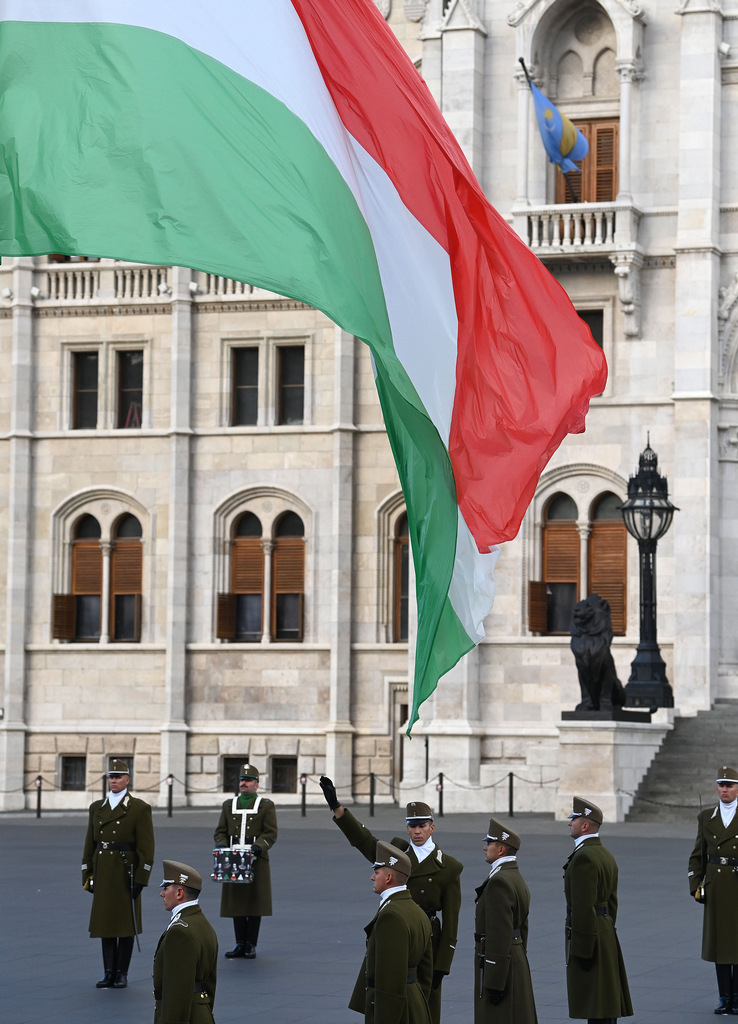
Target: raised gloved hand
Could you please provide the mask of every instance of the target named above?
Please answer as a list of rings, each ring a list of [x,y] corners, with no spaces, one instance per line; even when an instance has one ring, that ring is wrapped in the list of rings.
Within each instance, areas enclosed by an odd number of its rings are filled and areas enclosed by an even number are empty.
[[[135,899],[139,897],[144,887],[143,883],[133,883],[132,888],[131,886],[132,898]]]
[[[444,971],[438,970],[433,970],[432,983],[432,989],[437,989],[441,984],[444,977],[449,973]]]
[[[492,1005],[499,1005],[504,997],[504,991],[495,989],[485,988],[486,1001]]]
[[[261,848],[256,844],[252,844],[251,851],[254,857],[258,859],[262,854]]]
[[[326,801],[330,809],[334,811],[340,806],[340,802],[338,799],[336,789],[331,779],[325,776],[321,776],[319,783]]]

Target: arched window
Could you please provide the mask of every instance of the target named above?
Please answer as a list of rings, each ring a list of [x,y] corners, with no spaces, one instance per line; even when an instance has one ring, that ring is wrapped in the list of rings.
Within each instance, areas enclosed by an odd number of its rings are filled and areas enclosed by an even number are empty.
[[[622,514],[618,507],[622,501],[610,491],[598,498],[591,511],[592,524],[588,547],[588,593],[595,593],[606,599],[610,607],[614,635],[624,635],[626,630],[626,571],[627,533]]]
[[[613,202],[618,191],[618,153],[620,81],[616,66],[617,39],[614,26],[601,6],[593,0],[579,0],[559,24],[555,36],[549,29],[550,49],[548,60],[548,77],[556,92],[550,98],[562,112],[568,114],[589,143],[589,154],[578,165],[580,169],[564,175],[556,170],[556,203]]]
[[[94,641],[99,640],[101,628],[101,601],[103,568],[100,525],[93,516],[86,514],[79,518],[73,527],[72,564],[72,588],[73,602],[68,603],[73,606],[74,618],[72,629],[72,639]]]
[[[54,593],[52,613],[52,638],[57,639],[87,642],[129,641],[138,642],[141,636],[141,617],[143,562],[142,524],[136,516],[121,510],[122,502],[118,502],[118,509],[111,514],[108,504],[98,500],[88,503],[96,509],[102,507],[102,521],[95,515],[85,512],[70,524],[68,538],[71,568],[62,570],[59,580],[60,588],[69,592]]]
[[[233,521],[231,528],[229,577],[229,592],[217,594],[216,636],[220,639],[245,642],[259,642],[263,640],[301,641],[303,637],[303,623],[305,544],[303,519],[292,511],[282,512],[267,531],[272,533],[273,540],[263,539],[264,527],[254,513],[246,510]]]
[[[626,628],[626,556],[627,534],[620,509],[621,500],[615,493],[607,491],[599,495],[590,505],[589,522],[578,527],[579,513],[575,501],[567,494],[557,493],[545,505],[542,528],[541,563],[541,580],[529,582],[529,628],[542,634],[569,634],[574,606],[578,600],[595,592],[607,600],[611,610],[613,633],[624,636]]]
[[[272,556],[272,584],[273,588],[272,621],[273,640],[300,641],[303,635],[304,565],[304,525],[302,520],[295,512],[286,512],[276,522],[274,532],[274,546]]]
[[[141,624],[142,578],[143,553],[141,524],[138,519],[130,514],[123,514],[114,525],[111,558],[110,616],[110,638],[116,641],[140,641]]]
[[[393,586],[394,590],[393,611],[393,638],[395,642],[406,641],[408,637],[409,581],[409,539],[407,513],[403,513],[398,519],[395,528],[394,547]]]

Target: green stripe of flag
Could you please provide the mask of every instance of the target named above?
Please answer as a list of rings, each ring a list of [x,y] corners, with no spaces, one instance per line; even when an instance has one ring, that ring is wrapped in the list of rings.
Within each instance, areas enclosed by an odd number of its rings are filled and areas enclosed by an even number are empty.
[[[0,114],[5,129],[3,166],[0,172],[0,250],[5,256],[57,252],[114,257],[137,262],[181,265],[242,280],[309,303],[370,345],[375,356],[380,398],[406,499],[415,566],[419,616],[413,722],[420,702],[432,692],[439,677],[473,646],[447,599],[455,551],[458,512],[449,455],[395,352],[373,243],[366,223],[346,182],[304,123],[266,91],[169,35],[124,25],[4,22],[0,28],[0,57],[4,82]]]

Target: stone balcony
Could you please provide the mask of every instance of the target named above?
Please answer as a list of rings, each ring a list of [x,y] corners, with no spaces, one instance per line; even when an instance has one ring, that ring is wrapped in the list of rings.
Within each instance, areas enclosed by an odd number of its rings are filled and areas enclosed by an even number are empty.
[[[619,299],[625,322],[625,335],[635,337],[640,335],[640,273],[644,259],[638,236],[641,211],[630,202],[621,199],[613,202],[548,205],[535,205],[514,208],[512,219],[515,230],[537,256],[554,271],[561,263],[584,262],[611,264],[618,281]]]
[[[610,258],[617,253],[637,248],[640,211],[631,204],[620,202],[534,206],[513,210],[514,226],[533,251],[544,261],[548,258]]]
[[[64,315],[75,315],[73,311],[85,306],[87,312],[107,313],[112,305],[121,313],[126,307],[157,306],[170,303],[176,288],[175,269],[169,266],[132,263],[108,259],[93,261],[53,262],[37,256],[30,272],[30,299],[39,314]],[[196,271],[185,271],[186,279],[184,296],[200,306],[229,305],[233,302],[295,304],[267,290],[217,275]],[[0,268],[0,311],[11,306],[14,299],[14,261],[5,257]]]

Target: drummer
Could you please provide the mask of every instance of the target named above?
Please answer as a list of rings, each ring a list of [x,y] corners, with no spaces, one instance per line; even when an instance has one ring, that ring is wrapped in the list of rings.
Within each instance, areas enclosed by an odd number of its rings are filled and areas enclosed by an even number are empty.
[[[239,794],[223,803],[219,822],[214,833],[214,844],[219,847],[249,847],[254,855],[252,884],[224,882],[222,886],[220,916],[233,918],[236,945],[225,954],[226,958],[238,958],[255,959],[262,916],[272,916],[271,882],[269,860],[269,851],[277,840],[277,821],[275,805],[271,800],[258,794],[259,782],[259,771],[253,764],[243,764],[239,774]]]

